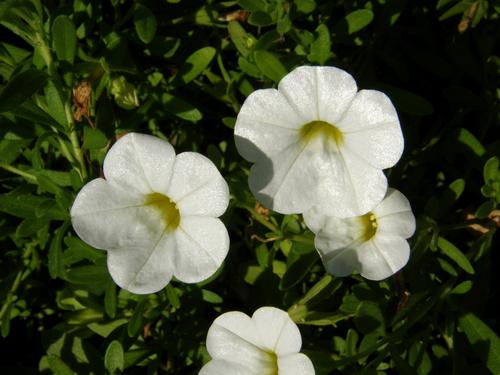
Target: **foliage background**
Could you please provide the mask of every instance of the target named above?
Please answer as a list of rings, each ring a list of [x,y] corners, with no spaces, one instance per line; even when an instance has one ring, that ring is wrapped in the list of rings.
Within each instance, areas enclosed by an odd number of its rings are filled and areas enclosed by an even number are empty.
[[[64,1],[7,0],[0,3],[0,269],[1,373],[132,373],[195,374],[209,358],[204,345],[207,329],[217,315],[233,309],[251,314],[258,306],[271,305],[287,310],[302,330],[303,350],[313,360],[317,373],[479,374],[500,373],[500,345],[495,270],[499,260],[496,230],[500,197],[499,138],[500,59],[499,54],[499,0],[374,1],[278,0],[199,1],[193,0],[135,1],[70,0]],[[387,173],[390,183],[408,196],[418,220],[410,262],[400,274],[381,282],[369,282],[357,276],[340,279],[326,275],[313,246],[313,238],[298,215],[281,216],[258,206],[247,188],[248,164],[235,151],[232,130],[240,104],[253,90],[274,86],[285,73],[302,64],[338,66],[354,75],[359,87],[386,91],[398,109],[406,144],[402,160]],[[210,156],[228,181],[233,199],[223,219],[231,234],[231,248],[224,266],[209,280],[192,286],[173,281],[162,292],[146,296],[133,295],[114,286],[106,270],[104,252],[92,248],[74,236],[68,214],[75,194],[85,182],[100,175],[103,157],[117,136],[129,131],[149,133],[171,141],[177,151],[194,150]],[[86,80],[92,91],[89,103],[75,101],[72,90]],[[81,121],[74,121],[73,112],[80,110]]]

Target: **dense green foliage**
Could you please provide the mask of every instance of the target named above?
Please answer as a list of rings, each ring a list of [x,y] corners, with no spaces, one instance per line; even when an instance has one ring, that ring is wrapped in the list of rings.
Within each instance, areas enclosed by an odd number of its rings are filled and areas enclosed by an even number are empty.
[[[300,326],[304,352],[313,360],[317,374],[337,373],[464,374],[500,373],[499,311],[495,307],[495,266],[499,264],[495,217],[500,199],[499,145],[500,69],[500,1],[492,0],[393,1],[267,0],[58,1],[8,0],[0,2],[0,269],[1,373],[96,373],[146,373],[195,374],[209,358],[204,343],[208,326],[222,312],[237,310],[250,314],[259,306],[270,305],[285,309]],[[282,216],[257,205],[246,184],[249,166],[236,152],[232,129],[241,103],[253,90],[274,86],[289,70],[303,64],[339,66],[354,75],[360,88],[375,88],[388,94],[398,108],[406,145],[402,160],[387,173],[390,184],[408,196],[418,221],[409,264],[397,275],[379,283],[358,277],[336,278],[326,274],[313,245],[313,236],[298,215]],[[231,233],[231,249],[224,265],[211,279],[194,286],[174,281],[155,295],[137,296],[115,287],[106,268],[106,253],[84,244],[72,230],[68,213],[75,195],[84,183],[100,175],[104,155],[117,136],[133,130],[168,139],[178,151],[194,150],[209,156],[228,181],[232,197],[229,209],[222,218]]]

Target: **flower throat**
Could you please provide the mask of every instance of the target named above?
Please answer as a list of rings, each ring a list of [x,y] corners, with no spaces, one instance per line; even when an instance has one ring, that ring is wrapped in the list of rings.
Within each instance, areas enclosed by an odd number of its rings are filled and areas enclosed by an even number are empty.
[[[146,194],[146,200],[145,204],[151,206],[157,210],[161,213],[162,219],[165,225],[165,230],[170,231],[174,230],[179,226],[180,220],[180,214],[178,209],[175,203],[168,197],[160,193],[154,193]]]
[[[312,121],[304,125],[300,130],[300,137],[304,142],[308,143],[313,139],[319,136],[327,140],[334,141],[337,146],[340,146],[343,142],[343,134],[338,128],[333,125],[329,123],[324,121],[316,120],[317,121]]]

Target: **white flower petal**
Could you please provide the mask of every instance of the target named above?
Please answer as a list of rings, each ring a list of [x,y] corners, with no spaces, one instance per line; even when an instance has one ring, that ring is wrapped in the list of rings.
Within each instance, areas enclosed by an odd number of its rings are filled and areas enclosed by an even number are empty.
[[[373,211],[379,225],[379,231],[407,238],[411,237],[415,231],[416,224],[414,215],[413,215],[409,201],[402,193],[397,190],[389,188],[385,198]]]
[[[71,209],[71,219],[75,231],[82,240],[94,247],[107,250],[128,246],[132,243],[142,244],[148,243],[150,239],[163,231],[163,226],[158,215],[149,208],[143,206],[145,198],[131,191],[126,191],[114,185],[103,179],[99,178],[91,181],[84,186],[78,194]]]
[[[209,159],[200,154],[193,152],[185,152],[178,155],[176,158],[170,185],[168,189],[167,196],[176,203],[181,215],[197,215],[218,217],[223,214],[227,207],[229,202],[229,192],[228,185],[215,166]]]
[[[343,148],[353,152],[375,167],[382,169],[392,167],[400,158],[402,154],[404,146],[404,141],[399,122],[396,110],[388,97],[381,92],[373,90],[360,90],[356,96],[342,118],[337,124],[344,136],[343,141],[344,141]]]
[[[401,269],[408,262],[410,251],[409,245],[407,241],[401,237],[385,235],[377,233],[370,241],[363,243],[357,251],[359,261],[361,265],[361,275],[366,278],[372,280],[382,280],[392,275]]]
[[[301,353],[297,353],[278,358],[279,374],[282,375],[314,375],[315,373],[314,367],[310,359],[305,355]]]
[[[162,232],[158,236],[149,238],[149,243],[136,243],[108,252],[107,262],[109,271],[114,281],[122,288],[137,294],[144,294],[157,292],[167,285],[172,278],[173,266],[171,263],[169,254],[176,251],[176,241],[173,235],[166,232]]]
[[[303,124],[316,120],[322,120],[334,125],[336,124],[343,114],[356,94],[357,88],[356,84],[352,76],[343,70],[333,67],[315,67],[303,66],[297,68],[285,76],[279,83],[278,89],[287,99],[289,103],[293,106],[298,117],[303,120]]]
[[[349,217],[362,215],[372,210],[375,206],[381,202],[384,197],[387,190],[387,180],[382,170],[373,167],[354,154],[346,152],[342,152],[341,160],[342,159],[344,182],[340,194],[341,200],[331,209],[324,205],[317,205],[320,209],[324,208],[326,213],[330,212],[332,216],[345,217]]]
[[[199,373],[199,375],[257,375],[263,375],[260,373],[258,368],[250,368],[238,363],[220,359],[216,359],[210,361],[203,366]]]
[[[272,307],[262,307],[254,312],[252,319],[255,323],[259,339],[260,347],[264,349],[275,353],[279,356],[286,355],[300,351],[302,342],[300,332],[297,326],[285,311]]]
[[[275,89],[265,89],[253,92],[245,101],[238,115],[235,127],[235,140],[236,146],[240,154],[246,159],[250,161],[256,161],[266,159],[267,156],[273,155],[298,140],[298,130],[304,123],[295,113],[293,108],[289,105],[284,96]]]
[[[158,138],[149,135],[134,133],[129,133],[118,140],[111,148],[108,152],[104,161],[103,170],[106,179],[125,188],[137,191],[143,194],[147,194],[152,192],[165,193],[169,184],[175,157],[175,152],[173,148],[169,143]]]
[[[174,272],[174,276],[181,281],[188,283],[192,283],[199,282],[206,279],[216,272],[221,265],[226,256],[229,249],[229,238],[227,230],[223,223],[218,218],[206,217],[188,216],[182,217],[179,227],[175,230],[175,235],[177,246],[175,250],[171,252],[170,258],[175,268]]]
[[[239,363],[253,369],[254,367],[262,363],[266,364],[268,360],[268,356],[259,346],[259,341],[258,334],[255,323],[249,316],[241,312],[235,311],[231,311],[223,314],[216,319],[208,330],[206,343],[208,352],[212,358],[219,359],[224,359]]]

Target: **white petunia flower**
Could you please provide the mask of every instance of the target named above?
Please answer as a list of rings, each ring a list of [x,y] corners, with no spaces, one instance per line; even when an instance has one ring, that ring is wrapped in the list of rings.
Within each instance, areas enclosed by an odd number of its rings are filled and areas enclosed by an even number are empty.
[[[387,180],[382,170],[393,166],[400,158],[404,145],[403,138],[396,110],[387,96],[381,92],[373,90],[358,90],[353,77],[344,71],[334,67],[314,67],[302,66],[287,74],[280,82],[277,89],[264,89],[253,92],[245,101],[238,115],[235,127],[235,137],[237,149],[244,158],[255,163],[250,172],[249,183],[251,191],[262,204],[280,213],[301,213],[316,205],[324,212],[340,217],[356,216],[368,212],[383,199],[387,189]]]
[[[178,280],[189,283],[199,282],[211,276],[221,265],[228,252],[229,240],[227,229],[218,218],[228,207],[229,193],[227,184],[211,161],[198,153],[186,152],[177,155],[169,143],[152,136],[134,133],[129,133],[118,140],[109,151],[104,161],[103,170],[105,178],[97,178],[86,184],[78,194],[71,209],[72,224],[77,234],[90,245],[108,251],[108,269],[113,279],[120,287],[137,294],[153,293],[163,288],[175,276]]]
[[[394,189],[389,189],[383,201],[370,212],[362,216],[347,218],[338,218],[321,214],[316,207],[303,214],[307,226],[316,234],[315,245],[319,252],[326,270],[336,276],[346,276],[355,271],[359,271],[363,277],[372,280],[382,280],[392,275],[401,269],[408,261],[410,252],[409,244],[406,239],[412,236],[415,230],[415,219],[408,200],[403,194]]]
[[[251,318],[244,313],[235,311],[224,313],[215,320],[208,331],[206,344],[208,352],[212,358],[200,371],[199,375],[219,375],[223,374],[236,375],[310,375],[315,373],[312,363],[308,357],[299,352],[302,344],[300,332],[298,328],[285,311],[272,307],[262,307],[255,311]]]

